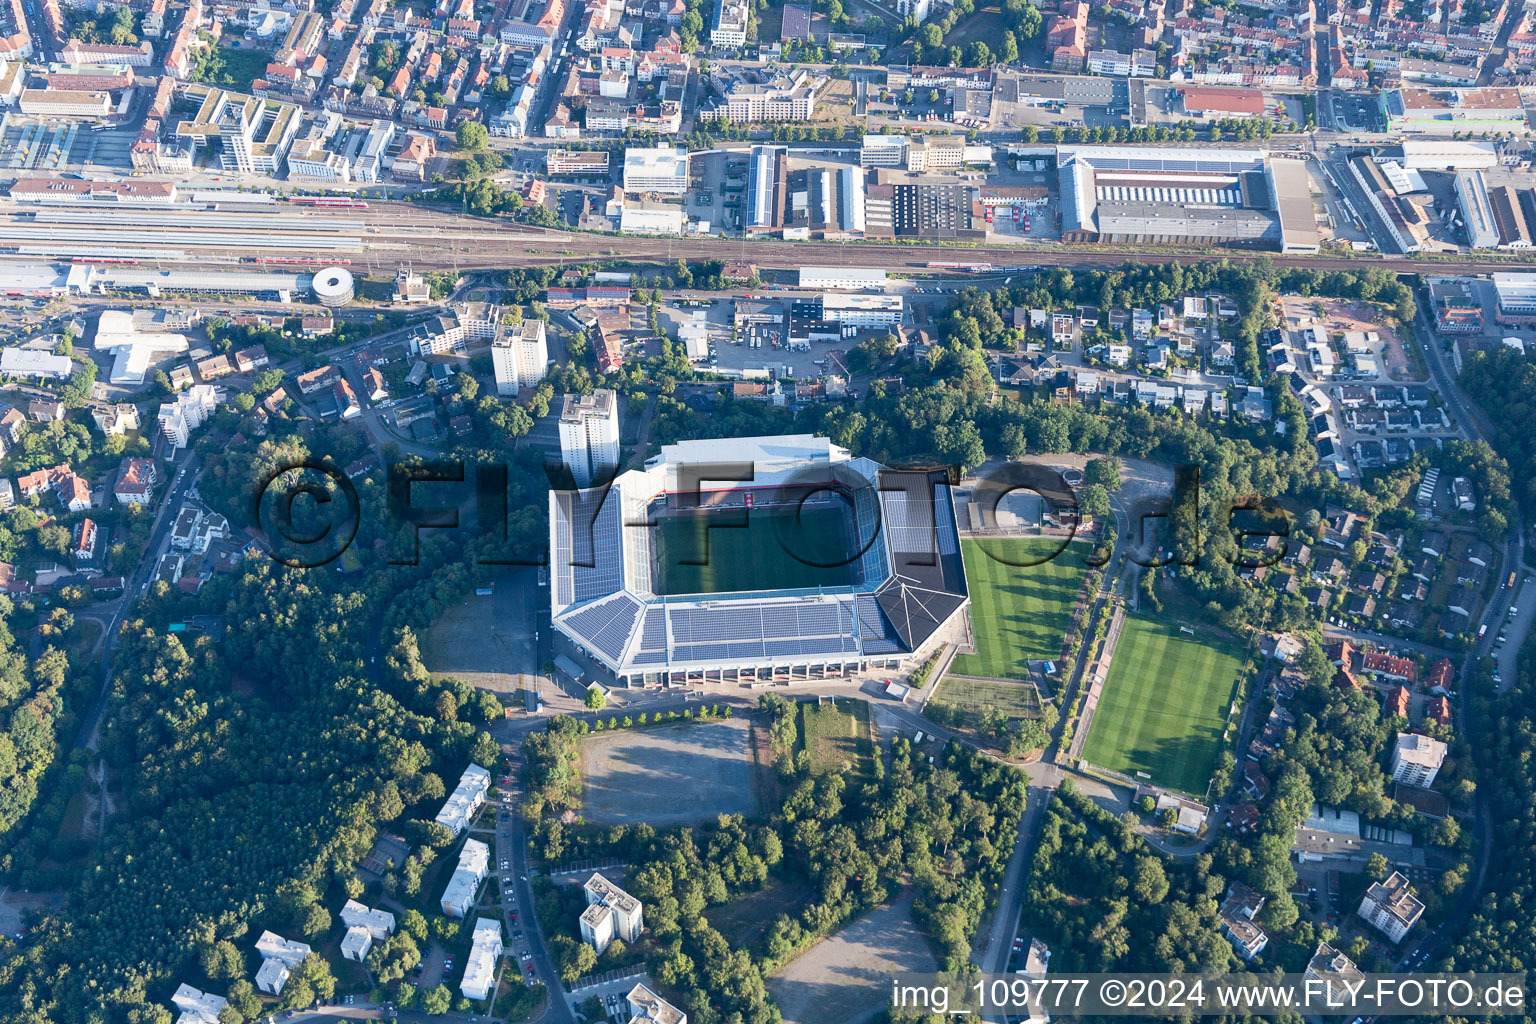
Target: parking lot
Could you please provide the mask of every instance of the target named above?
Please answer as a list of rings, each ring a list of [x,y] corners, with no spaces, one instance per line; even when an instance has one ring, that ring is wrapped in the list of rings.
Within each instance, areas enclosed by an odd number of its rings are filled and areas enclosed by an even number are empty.
[[[722,299],[703,309],[686,309],[668,305],[662,307],[659,314],[661,325],[668,335],[675,337],[681,325],[694,319],[695,314],[703,314],[717,361],[711,368],[720,372],[737,375],[744,371],[771,370],[779,376],[809,379],[837,370],[828,352],[847,346],[842,344],[814,342],[807,351],[792,351],[786,348],[754,347],[746,340],[732,340],[732,303]],[[775,301],[787,301],[788,296],[775,296]]]

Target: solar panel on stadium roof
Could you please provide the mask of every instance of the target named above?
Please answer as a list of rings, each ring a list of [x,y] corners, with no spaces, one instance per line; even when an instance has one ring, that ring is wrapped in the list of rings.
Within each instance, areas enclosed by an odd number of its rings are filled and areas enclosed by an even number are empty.
[[[665,651],[667,638],[666,629],[666,609],[659,605],[650,605],[645,610],[639,647],[640,651]]]
[[[566,621],[572,630],[585,637],[593,647],[614,659],[621,656],[631,633],[641,605],[626,593],[620,593],[609,599],[587,607],[569,616]]]
[[[622,565],[619,555],[619,501],[603,501],[603,493],[561,494],[556,497],[553,556],[557,604],[562,607],[595,599],[614,593],[622,588]]]

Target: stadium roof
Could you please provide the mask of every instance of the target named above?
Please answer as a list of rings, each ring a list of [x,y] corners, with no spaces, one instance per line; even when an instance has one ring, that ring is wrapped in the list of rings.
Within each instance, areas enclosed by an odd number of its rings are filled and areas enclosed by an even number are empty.
[[[609,489],[551,492],[552,613],[555,626],[617,676],[674,671],[752,670],[904,658],[918,649],[968,601],[951,493],[944,473],[895,473],[815,436],[800,435],[684,442],[668,446],[643,469],[622,474]],[[850,493],[859,544],[856,581],[843,586],[658,596],[652,579],[650,502],[661,495],[687,492],[688,463],[751,463],[753,479],[736,483],[753,489],[806,482],[805,474],[822,483],[839,482]],[[732,489],[731,482],[705,479],[705,489]]]

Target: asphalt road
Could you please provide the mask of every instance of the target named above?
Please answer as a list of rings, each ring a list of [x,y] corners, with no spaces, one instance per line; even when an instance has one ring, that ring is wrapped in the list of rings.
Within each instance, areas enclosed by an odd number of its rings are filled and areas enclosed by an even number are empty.
[[[159,508],[144,555],[139,565],[126,580],[123,595],[117,602],[117,609],[110,619],[106,632],[101,656],[102,672],[102,686],[81,724],[74,743],[76,750],[86,747],[104,711],[111,690],[112,664],[120,625],[129,608],[138,600],[151,578],[160,555],[167,545],[170,531],[187,491],[194,485],[200,468],[199,457],[189,449],[183,456],[183,463],[165,464],[165,472],[177,474],[171,477],[171,485]]]
[[[1484,889],[1491,850],[1491,809],[1484,789],[1477,791],[1474,828],[1477,841],[1477,859],[1473,881],[1465,887],[1457,906],[1436,929],[1401,952],[1398,968],[1410,963],[1422,963],[1439,946],[1441,933],[1452,935],[1463,933]],[[1444,352],[1421,312],[1415,319],[1414,330],[1435,383],[1452,416],[1472,439],[1487,439],[1492,433],[1487,416],[1460,390],[1448,355]],[[1489,601],[1479,622],[1486,627],[1486,635],[1471,646],[1459,667],[1458,709],[1461,728],[1465,729],[1471,719],[1471,687],[1467,684],[1477,660],[1491,653],[1499,627],[1503,624],[1515,592],[1501,586]],[[1502,550],[1502,566],[1510,568],[1522,567],[1525,526],[1517,511],[1512,513]],[[1508,645],[1518,650],[1532,621],[1527,615],[1510,627]]]

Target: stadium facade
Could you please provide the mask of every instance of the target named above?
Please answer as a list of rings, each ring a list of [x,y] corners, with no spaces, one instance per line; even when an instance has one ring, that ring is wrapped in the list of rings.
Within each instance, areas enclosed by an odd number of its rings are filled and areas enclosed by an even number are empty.
[[[969,600],[947,473],[891,470],[813,435],[687,441],[666,446],[642,468],[622,473],[607,487],[550,493],[551,609],[555,629],[621,686],[675,685],[704,681],[756,683],[835,677],[868,668],[897,668],[934,648],[962,619]],[[705,564],[680,565],[663,551],[669,537],[704,538]],[[764,528],[809,521],[809,509],[817,516],[812,534],[798,537],[780,530],[776,538]],[[835,558],[816,548],[816,536],[837,532]],[[825,530],[829,515],[846,524],[846,532]],[[744,579],[767,589],[739,590]]]

